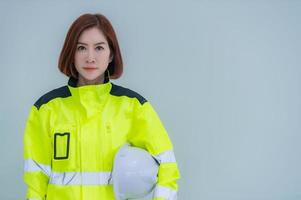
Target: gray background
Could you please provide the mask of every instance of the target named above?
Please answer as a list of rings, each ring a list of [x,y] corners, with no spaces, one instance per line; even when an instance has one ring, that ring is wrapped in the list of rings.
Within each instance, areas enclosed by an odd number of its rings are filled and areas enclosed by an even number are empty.
[[[31,106],[43,93],[66,84],[67,78],[57,70],[57,61],[67,31],[72,22],[80,15],[87,12],[101,12],[110,19],[117,33],[125,65],[125,71],[122,78],[113,82],[130,88],[142,94],[152,103],[160,116],[173,142],[182,177],[179,182],[179,200],[297,200],[301,199],[301,134],[301,81],[300,36],[301,2],[296,0],[268,1],[238,1],[156,0],[64,1],[60,0],[44,1],[2,1],[0,3],[0,38],[1,42],[0,55],[1,68],[0,89],[1,93],[0,116],[0,150],[1,154],[0,171],[0,199],[10,200],[24,199],[26,187],[23,181],[22,141],[25,122]]]

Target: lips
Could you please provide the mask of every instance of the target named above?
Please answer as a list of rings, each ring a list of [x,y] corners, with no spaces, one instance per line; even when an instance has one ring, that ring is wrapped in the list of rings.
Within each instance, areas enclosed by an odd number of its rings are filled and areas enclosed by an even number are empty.
[[[96,67],[88,66],[82,68],[86,69],[98,69]]]
[[[84,70],[91,71],[96,70],[98,68],[92,67],[83,67]]]

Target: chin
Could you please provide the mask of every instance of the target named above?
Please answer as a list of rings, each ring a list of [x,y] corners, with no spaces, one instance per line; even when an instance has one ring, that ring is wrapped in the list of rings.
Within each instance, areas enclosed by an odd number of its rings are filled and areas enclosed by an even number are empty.
[[[82,77],[87,80],[92,81],[98,78],[101,74],[81,74]]]

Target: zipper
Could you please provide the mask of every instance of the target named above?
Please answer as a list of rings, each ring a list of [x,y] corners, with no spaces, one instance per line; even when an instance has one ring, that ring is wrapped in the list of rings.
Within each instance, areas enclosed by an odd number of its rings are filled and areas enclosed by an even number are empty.
[[[83,181],[82,176],[82,148],[81,144],[82,146],[81,138],[82,128],[81,121],[79,113],[77,113],[78,129],[77,127],[78,131],[78,135],[77,148],[78,148],[77,151],[77,155],[79,160],[79,164],[80,180],[80,199],[83,200],[83,194],[82,185]]]
[[[105,139],[106,141],[105,136],[106,130],[104,124],[101,124],[101,132],[100,136],[101,144],[101,157],[100,155],[101,159],[100,160],[102,168],[101,171],[104,171],[105,167],[104,160],[106,151],[105,146]]]

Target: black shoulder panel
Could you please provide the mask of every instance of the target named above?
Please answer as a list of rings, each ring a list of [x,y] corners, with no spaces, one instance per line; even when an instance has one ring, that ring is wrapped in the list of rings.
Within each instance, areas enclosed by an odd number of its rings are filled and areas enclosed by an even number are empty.
[[[62,86],[62,87],[55,89],[45,94],[38,99],[34,104],[37,108],[38,109],[44,104],[48,103],[50,100],[61,97],[62,98],[68,97],[72,95],[71,94],[69,90],[68,86]]]
[[[110,92],[111,95],[118,96],[126,96],[132,98],[137,98],[141,105],[142,105],[146,102],[148,101],[142,96],[136,92],[133,91],[127,88],[122,87],[114,84],[112,82],[112,88]]]

